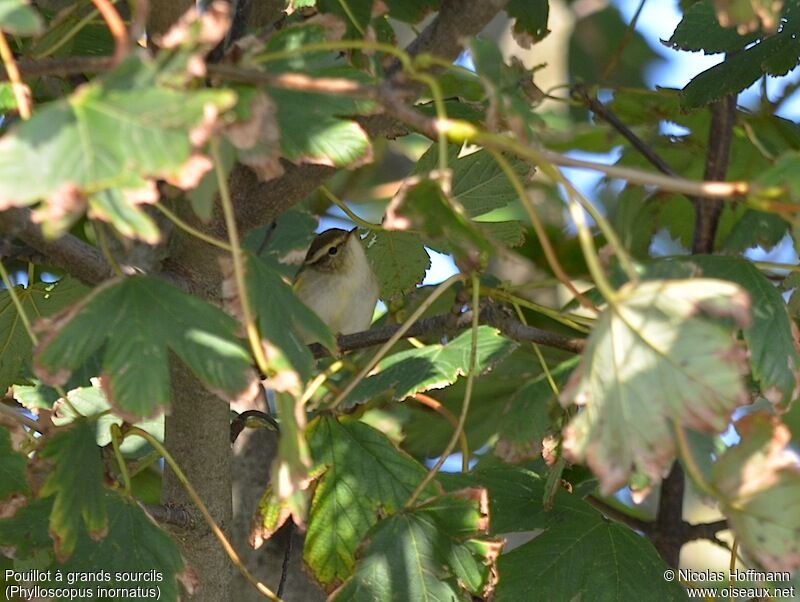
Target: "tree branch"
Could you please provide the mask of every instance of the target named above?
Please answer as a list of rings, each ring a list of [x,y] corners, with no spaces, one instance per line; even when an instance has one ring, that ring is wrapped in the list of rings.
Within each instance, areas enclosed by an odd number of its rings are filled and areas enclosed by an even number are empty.
[[[479,322],[496,328],[509,338],[522,342],[531,342],[575,353],[581,353],[585,346],[585,339],[568,337],[526,325],[507,315],[497,306],[489,306],[482,309],[479,318]],[[411,326],[406,333],[406,337],[437,337],[458,332],[469,328],[471,324],[471,310],[460,314],[454,321],[452,314],[448,313],[422,319]],[[340,352],[345,352],[368,348],[382,344],[389,340],[400,327],[399,325],[377,327],[366,331],[337,337]],[[316,342],[310,346],[315,357],[324,357],[329,355],[328,351]]]
[[[685,483],[683,471],[679,463],[675,462],[668,477],[662,483],[658,512],[651,536],[655,546],[664,560],[677,569],[683,544],[689,541],[677,527],[684,524],[683,517],[683,502]],[[706,162],[705,179],[723,180],[726,175],[729,159],[733,123],[735,118],[736,95],[729,95],[713,106]],[[695,203],[696,217],[692,248],[692,254],[713,253],[716,231],[723,204],[717,199],[702,198]]]
[[[723,180],[726,175],[729,163],[733,124],[735,120],[736,102],[737,95],[732,94],[725,97],[713,105],[704,179]],[[722,203],[718,200],[710,198],[696,199],[695,205],[696,217],[692,248],[692,254],[713,252],[718,223],[723,207]]]
[[[47,256],[49,264],[62,269],[67,273],[88,284],[96,284],[112,276],[113,272],[98,249],[69,234],[54,240],[49,239],[44,236],[39,225],[32,221],[32,212],[26,208],[10,208],[0,213],[0,231],[6,234],[20,239],[38,251]]]

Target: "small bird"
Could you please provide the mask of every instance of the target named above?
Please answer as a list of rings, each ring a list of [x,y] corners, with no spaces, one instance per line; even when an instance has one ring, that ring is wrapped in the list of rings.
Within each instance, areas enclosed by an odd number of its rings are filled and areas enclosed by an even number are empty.
[[[316,236],[307,253],[303,265],[295,277],[294,289],[299,298],[323,320],[334,335],[349,334],[365,330],[370,326],[379,294],[379,286],[354,227],[351,231],[334,228],[325,231]]]

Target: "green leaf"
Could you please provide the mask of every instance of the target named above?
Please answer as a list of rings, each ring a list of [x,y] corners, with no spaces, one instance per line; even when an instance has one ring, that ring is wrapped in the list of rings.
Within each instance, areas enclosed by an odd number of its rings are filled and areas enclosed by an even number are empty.
[[[391,231],[413,230],[422,232],[435,248],[451,252],[458,258],[470,258],[477,251],[491,253],[495,251],[494,245],[489,241],[476,223],[469,219],[463,206],[455,199],[446,193],[441,182],[433,179],[422,179],[414,178],[408,180],[395,196],[387,208],[383,224],[384,228]]]
[[[589,597],[593,600],[626,602],[632,600],[654,599],[668,601],[686,599],[686,594],[677,582],[670,582],[662,578],[667,567],[648,540],[627,527],[607,520],[587,505],[584,514],[571,513],[569,521],[549,529],[529,542],[500,557],[498,561],[498,571],[501,575],[495,597],[498,602],[536,599],[553,600],[574,600]]]
[[[750,262],[740,258],[719,256],[693,256],[690,262],[698,264],[706,277],[723,279],[736,283],[749,293],[752,307],[752,324],[743,329],[745,339],[750,350],[749,362],[754,379],[758,382],[765,396],[776,404],[787,404],[794,399],[800,367],[800,358],[792,333],[792,326],[781,294],[759,270]]]
[[[83,197],[110,188],[133,191],[144,189],[148,178],[161,178],[186,187],[191,187],[211,163],[194,155],[189,131],[203,122],[208,107],[222,112],[234,104],[236,95],[226,90],[201,89],[187,92],[156,85],[158,72],[153,65],[131,57],[104,77],[80,87],[69,98],[41,106],[31,119],[12,128],[0,143],[0,203],[7,205],[29,205],[39,200],[45,200],[45,208],[41,210],[45,223],[54,222],[54,228],[49,234],[58,234],[71,220],[54,221],[65,213],[75,219],[84,207]],[[40,169],[43,164],[51,166],[46,170]]]
[[[763,75],[782,76],[796,67],[800,53],[800,40],[797,36],[799,18],[795,13],[790,21],[786,22],[779,33],[763,39],[758,43],[744,50],[727,56],[723,62],[710,68],[696,76],[685,86],[681,94],[682,105],[688,108],[701,106],[715,101],[728,94],[737,93],[748,87]]]
[[[495,447],[495,453],[506,462],[513,463],[538,457],[542,450],[542,441],[551,425],[548,408],[549,403],[555,399],[556,395],[546,374],[541,374],[518,389],[508,400],[503,408],[497,431],[499,437]],[[561,388],[577,363],[577,357],[563,362],[550,371],[556,385]]]
[[[307,344],[310,340],[320,342],[334,354],[336,349],[336,341],[323,321],[309,308],[300,301],[290,286],[283,281],[278,273],[271,269],[265,262],[254,255],[247,255],[247,287],[257,319],[259,330],[262,336],[281,350],[303,381],[307,381],[311,376],[314,360]]]
[[[573,600],[580,599],[628,601],[642,599],[674,600],[686,598],[678,583],[667,583],[662,576],[667,567],[647,540],[627,527],[609,520],[576,495],[559,489],[554,498],[552,509],[546,510],[543,505],[546,482],[544,478],[525,468],[500,465],[475,470],[469,473],[443,475],[440,480],[448,490],[465,487],[484,487],[489,491],[492,534],[535,531],[540,533],[527,543],[501,556],[498,561],[499,581],[495,595],[498,600]]]
[[[725,52],[734,52],[742,49],[760,36],[760,32],[753,31],[745,35],[740,35],[735,27],[723,27],[719,24],[712,0],[704,0],[696,3],[685,12],[681,21],[666,44],[678,50],[693,51],[702,51],[706,54],[711,54]]]
[[[383,300],[388,301],[399,297],[411,290],[418,284],[422,282],[430,265],[430,257],[425,249],[421,238],[416,234],[407,232],[383,230],[375,233],[367,239],[366,253],[374,271],[379,283],[380,295]]]
[[[634,469],[657,483],[674,458],[675,450],[672,431],[674,423],[703,431],[720,432],[726,428],[733,409],[748,400],[741,376],[743,354],[732,335],[735,330],[750,321],[747,297],[740,287],[729,282],[707,279],[688,280],[657,280],[622,286],[613,307],[606,310],[598,317],[580,364],[562,394],[562,403],[584,406],[565,429],[563,446],[568,459],[587,463],[599,480],[602,493],[608,494],[625,485]],[[631,430],[632,419],[637,427]]]
[[[513,62],[511,66],[505,64],[502,54],[495,43],[477,37],[470,42],[469,49],[478,76],[484,88],[489,105],[486,118],[490,130],[497,126],[491,124],[508,124],[514,134],[521,138],[526,139],[533,135],[532,125],[542,123],[542,118],[532,110],[531,99],[522,91],[528,83],[532,81],[532,73],[518,61]]]
[[[475,217],[503,207],[512,202],[517,201],[518,197],[511,183],[488,151],[480,150],[459,158],[460,147],[456,145],[448,145],[448,167],[452,170],[451,183],[451,194],[464,208],[468,216]],[[438,144],[434,143],[419,159],[412,173],[421,175],[438,169]],[[530,169],[525,162],[514,159],[509,161],[518,177],[524,181]]]
[[[108,517],[109,530],[105,537],[97,541],[82,531],[73,555],[62,565],[54,567],[64,574],[104,571],[109,579],[101,581],[88,581],[80,586],[93,592],[93,597],[112,599],[142,599],[142,591],[147,592],[147,598],[159,598],[166,601],[178,601],[179,590],[176,578],[184,568],[184,563],[176,542],[163,530],[154,523],[135,502],[125,500],[117,494],[105,492],[103,499]],[[117,590],[116,594],[102,596],[101,587]],[[64,587],[57,582],[50,582],[49,587]],[[138,594],[136,588],[143,588]]]
[[[293,162],[304,162],[341,167],[355,167],[371,161],[372,147],[368,136],[358,123],[346,117],[369,111],[373,106],[372,102],[339,95],[318,94],[267,87],[267,91],[277,107],[275,117],[281,132],[280,145],[284,155]],[[352,78],[360,83],[369,83],[364,74],[349,67],[333,66],[328,52],[316,53],[296,53],[287,59],[267,62],[266,67],[270,72],[303,71],[312,76],[323,77]],[[289,27],[270,37],[264,50],[268,53],[288,51],[307,45],[325,42],[328,36],[324,27],[320,23],[299,27]]]
[[[10,432],[5,428],[0,425],[0,503],[5,502],[8,497],[13,494],[20,494],[24,495],[28,494],[29,490],[26,478],[26,457],[13,449],[12,445]]]
[[[219,309],[156,278],[138,276],[109,282],[95,289],[87,299],[49,325],[35,356],[35,370],[45,382],[63,384],[71,372],[79,368],[103,345],[102,362],[103,385],[109,401],[120,416],[135,419],[154,415],[170,406],[169,350],[173,352],[208,386],[227,398],[242,393],[253,382],[249,355],[236,339],[237,323]]]
[[[142,208],[139,200],[126,197],[123,191],[119,189],[106,189],[90,197],[88,203],[91,217],[110,223],[121,235],[127,238],[136,238],[148,244],[157,244],[160,239],[160,232],[155,222]]]
[[[24,0],[0,0],[0,29],[13,35],[26,36],[34,35],[40,32],[43,24],[41,18],[35,9],[31,8]]]
[[[42,556],[46,559],[45,564],[52,559],[52,552],[53,542],[48,531],[48,521],[53,505],[53,497],[44,499],[32,499],[24,506],[18,509],[12,516],[0,519],[0,543],[4,548],[5,553],[12,553],[17,562],[28,560]]]
[[[104,470],[99,448],[96,444],[94,426],[90,420],[82,419],[73,422],[70,427],[49,437],[40,455],[53,461],[53,468],[39,492],[39,497],[55,496],[49,523],[50,534],[53,538],[57,557],[62,560],[70,556],[74,551],[82,525],[86,526],[90,536],[95,539],[105,536],[108,526],[108,520],[104,499]]]
[[[98,386],[72,388],[67,393],[67,398],[72,406],[83,416],[91,419],[95,436],[95,441],[98,446],[103,447],[111,443],[111,436],[110,429],[112,424],[123,425],[123,419],[113,414],[112,409],[106,398],[104,391]],[[138,457],[143,455],[143,451],[153,449],[139,437],[128,437],[122,443],[120,448],[125,457]],[[66,425],[81,417],[73,413],[69,405],[60,401],[54,406],[55,412],[52,418],[54,423],[58,426]],[[164,417],[160,416],[154,419],[133,423],[135,425],[153,435],[159,442],[164,440]]]
[[[528,49],[534,44],[544,39],[551,31],[547,28],[549,13],[549,0],[509,0],[505,10],[509,17],[515,19],[513,30],[514,39],[523,47]]]
[[[32,343],[8,291],[1,291],[0,296],[0,390],[4,391],[19,380],[23,372],[29,372],[32,352]],[[88,289],[73,279],[65,278],[55,283],[37,283],[24,288],[15,286],[15,291],[29,320],[33,322],[40,317],[51,315],[63,309],[87,294]]]
[[[527,229],[524,223],[518,220],[513,220],[509,221],[487,222],[476,222],[481,231],[487,235],[491,240],[501,245],[511,248],[521,246],[525,241],[525,236]]]
[[[757,182],[764,188],[756,197],[763,196],[769,199],[785,199],[791,202],[797,202],[800,198],[800,152],[791,151],[783,154],[767,169],[759,174]]]
[[[376,373],[360,383],[345,401],[345,407],[371,399],[386,392],[391,392],[392,398],[402,400],[414,393],[447,387],[468,372],[472,334],[471,331],[466,331],[445,345],[435,344],[400,352],[386,358],[378,364]],[[496,329],[481,325],[478,330],[476,365],[476,375],[482,374],[504,359],[517,347],[517,343],[500,335]]]
[[[792,436],[789,429],[775,419],[763,414],[752,414],[736,422],[736,428],[741,438],[737,445],[726,450],[714,467],[712,484],[721,496],[721,503],[739,542],[758,563],[770,571],[794,571],[800,567],[800,541],[797,536],[800,526],[800,507],[796,502],[800,493],[800,474],[795,453],[788,446]]]
[[[371,143],[366,133],[358,123],[342,117],[367,111],[369,104],[344,97],[276,89],[270,89],[270,95],[277,105],[276,119],[281,131],[280,143],[284,156],[293,161],[341,167],[353,168],[371,161]],[[315,75],[338,77],[338,69]]]
[[[759,211],[748,208],[731,229],[721,244],[723,250],[736,253],[755,247],[760,247],[765,251],[770,251],[778,244],[789,231],[789,223],[778,214]]]
[[[763,28],[767,30],[775,30],[780,22],[781,10],[786,6],[784,14],[788,14],[792,9],[793,0],[789,0],[778,2],[755,2],[751,0],[714,0],[717,16],[720,23],[727,27],[735,27],[744,31],[751,31]]]
[[[496,555],[502,544],[494,541],[466,541],[466,537],[483,535],[488,525],[488,519],[480,505],[485,491],[475,489],[436,498],[411,511],[395,515],[380,521],[367,535],[352,578],[333,594],[332,599],[338,601],[410,600],[447,601],[462,599],[469,594],[483,597],[485,586],[487,596],[491,589],[489,582]]]
[[[397,448],[381,433],[363,423],[346,419],[338,420],[327,417],[318,417],[309,425],[308,436],[315,468],[325,469],[314,490],[304,552],[304,559],[320,583],[329,590],[346,580],[352,573],[355,562],[355,550],[368,531],[377,521],[379,511],[391,514],[399,511],[426,472],[425,468]],[[423,493],[423,499],[437,492],[432,485]]]

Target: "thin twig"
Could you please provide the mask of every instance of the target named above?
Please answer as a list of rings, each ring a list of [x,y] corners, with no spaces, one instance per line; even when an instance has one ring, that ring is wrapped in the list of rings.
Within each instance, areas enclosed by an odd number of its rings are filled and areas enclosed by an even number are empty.
[[[262,374],[267,375],[269,371],[268,362],[261,341],[250,302],[249,294],[246,283],[244,257],[240,244],[237,226],[226,175],[222,163],[218,141],[213,137],[210,142],[211,155],[213,160],[218,182],[220,200],[222,206],[229,239],[234,270],[234,276],[238,293],[249,344],[257,365]]]
[[[42,433],[44,432],[42,425],[26,416],[21,412],[9,406],[2,402],[0,402],[0,413],[10,417],[24,426],[29,428],[37,432]]]
[[[20,116],[24,120],[30,119],[32,112],[30,94],[30,90],[22,80],[19,69],[17,65],[12,51],[9,45],[4,33],[0,30],[0,57],[10,80],[12,85],[12,91],[15,97]]]
[[[197,238],[211,245],[230,253],[233,252],[233,247],[229,244],[223,241],[217,239],[193,227],[178,216],[160,202],[153,205],[179,228],[183,230],[188,234]]]
[[[504,315],[498,307],[490,306],[482,309],[479,317],[480,323],[495,327],[507,337],[520,342],[531,342],[577,354],[582,352],[585,346],[585,339],[570,337],[525,325],[511,317]],[[449,313],[434,316],[418,320],[391,343],[404,337],[437,337],[467,329],[471,318],[471,312],[466,312],[453,321]],[[338,336],[337,347],[340,352],[348,352],[381,345],[392,339],[404,328],[400,325],[379,326],[362,332]],[[331,354],[318,342],[310,345],[312,353],[316,358],[326,357]]]
[[[631,40],[646,0],[641,0],[639,5],[627,27],[625,32],[620,40],[600,78],[600,82],[605,82],[616,67],[625,48]]]
[[[442,403],[431,397],[422,393],[415,393],[412,397],[421,404],[431,409],[446,419],[453,428],[456,433],[458,429],[458,418],[445,406]],[[459,444],[461,448],[462,458],[462,471],[467,473],[470,459],[468,442],[462,429],[459,438]]]

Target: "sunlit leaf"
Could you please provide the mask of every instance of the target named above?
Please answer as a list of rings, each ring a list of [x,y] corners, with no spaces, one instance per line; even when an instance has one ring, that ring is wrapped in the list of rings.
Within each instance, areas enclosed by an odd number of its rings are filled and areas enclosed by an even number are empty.
[[[28,36],[36,34],[40,32],[42,28],[42,20],[38,13],[25,2],[22,0],[0,0],[0,29],[13,35]]]
[[[311,508],[304,552],[304,558],[318,580],[327,589],[331,589],[350,577],[354,568],[356,548],[371,527],[377,522],[379,509],[384,513],[392,514],[400,510],[425,473],[425,468],[396,448],[383,434],[361,422],[319,417],[309,425],[308,437],[315,466],[324,467],[325,471],[316,484]],[[431,485],[421,499],[431,496],[436,491]]]
[[[643,473],[653,482],[658,482],[674,458],[673,428],[675,423],[703,431],[720,432],[725,429],[733,409],[747,400],[742,378],[744,354],[733,336],[737,328],[749,324],[749,306],[746,294],[734,283],[707,279],[655,281],[621,287],[613,306],[600,315],[589,338],[582,360],[562,394],[562,403],[582,405],[582,410],[571,421],[564,431],[564,450],[569,458],[588,464],[601,483],[601,489],[606,495],[626,484],[633,471]]]
[[[800,467],[796,454],[787,447],[791,438],[790,430],[772,418],[761,414],[753,414],[736,422],[736,428],[741,438],[739,443],[726,451],[714,466],[712,484],[722,497],[722,505],[740,544],[765,568],[772,571],[793,571],[800,567],[800,507],[796,502],[800,491]]]
[[[460,376],[464,376],[468,371],[470,360],[472,332],[466,331],[445,345],[435,344],[400,352],[390,356],[380,362],[377,367],[377,372],[360,383],[346,400],[345,404],[350,405],[364,401],[390,391],[394,399],[403,399],[417,392],[443,388],[453,383]],[[476,354],[476,375],[490,370],[507,356],[517,347],[517,343],[500,335],[496,329],[482,325],[478,330]]]
[[[45,203],[40,212],[45,223],[54,222],[50,234],[57,235],[81,214],[86,204],[85,197],[109,188],[132,191],[144,190],[148,178],[160,178],[189,187],[212,165],[194,152],[190,134],[207,116],[208,110],[222,111],[232,106],[236,99],[231,91],[204,89],[186,92],[156,84],[157,71],[153,64],[131,57],[105,77],[80,87],[68,99],[56,101],[38,108],[31,119],[16,126],[0,140],[0,202],[3,206],[32,204],[42,199]]]
[[[103,345],[102,382],[109,401],[120,414],[134,419],[151,416],[169,407],[170,401],[169,350],[173,352],[205,383],[225,396],[235,396],[244,392],[253,381],[249,355],[236,339],[237,323],[219,309],[156,278],[140,276],[110,282],[97,288],[86,300],[42,327],[48,330],[36,352],[35,367],[41,378],[49,383],[62,383]]]

